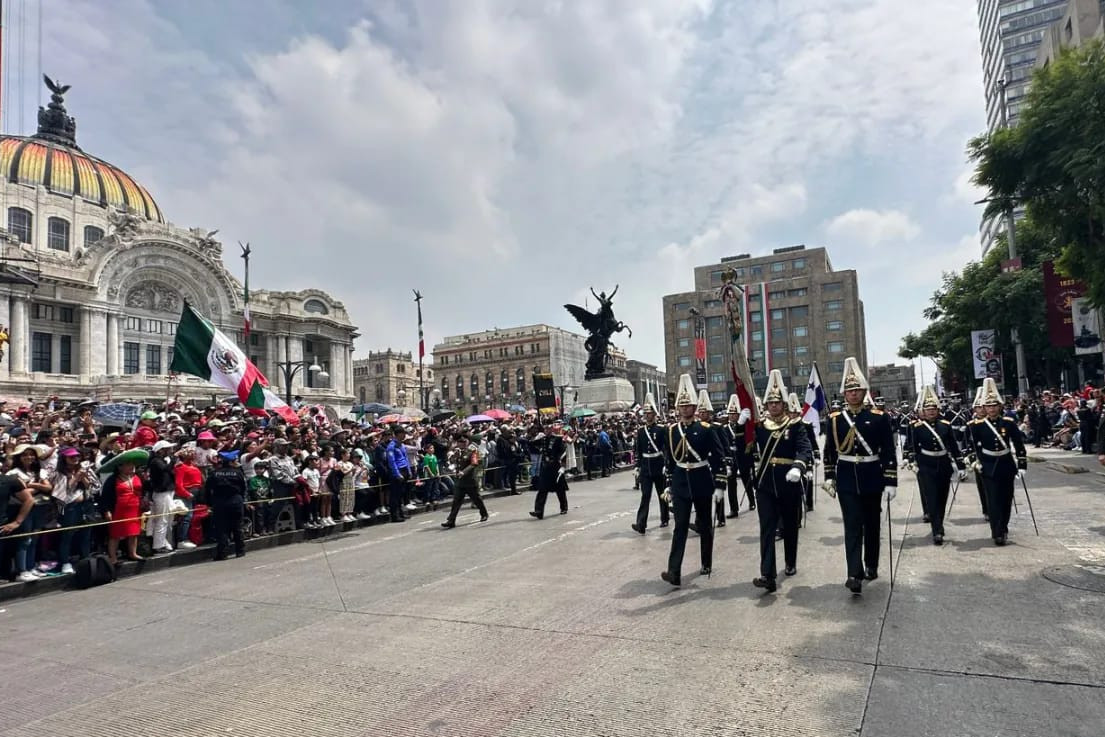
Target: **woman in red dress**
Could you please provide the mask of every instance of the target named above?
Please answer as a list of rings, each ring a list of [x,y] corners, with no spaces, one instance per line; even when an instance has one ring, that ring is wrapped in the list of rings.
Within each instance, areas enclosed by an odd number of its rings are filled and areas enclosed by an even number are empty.
[[[109,521],[108,557],[113,566],[116,562],[120,539],[125,541],[128,560],[142,560],[137,553],[138,536],[141,532],[140,503],[142,496],[142,482],[135,472],[136,465],[132,462],[122,462],[104,485],[100,501],[101,509],[105,519]]]

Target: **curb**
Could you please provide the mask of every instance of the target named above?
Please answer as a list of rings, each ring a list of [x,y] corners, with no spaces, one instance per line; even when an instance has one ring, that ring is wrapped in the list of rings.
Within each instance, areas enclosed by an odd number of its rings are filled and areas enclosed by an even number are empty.
[[[356,531],[362,528],[391,524],[383,519],[373,519],[339,524],[332,527],[315,530],[302,529],[247,539],[245,543],[246,553],[292,544],[319,540],[327,537]],[[174,553],[151,557],[141,561],[123,561],[117,568],[117,580],[152,572],[163,571],[172,568],[213,561],[215,544],[204,544],[193,549],[179,550]],[[29,582],[7,582],[0,584],[0,603],[52,593],[76,589],[73,575],[55,575]],[[482,499],[494,499],[513,495],[511,491],[497,489],[480,493]],[[448,505],[440,501],[436,510],[425,508],[407,512],[412,516],[439,512]],[[632,469],[633,465],[614,469],[613,474]],[[520,494],[530,492],[529,486],[519,486]]]

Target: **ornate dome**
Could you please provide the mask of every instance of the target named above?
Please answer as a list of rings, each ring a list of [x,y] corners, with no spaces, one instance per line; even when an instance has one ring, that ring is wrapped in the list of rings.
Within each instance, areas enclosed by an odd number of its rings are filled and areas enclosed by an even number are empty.
[[[100,206],[127,208],[152,221],[165,222],[158,206],[147,190],[121,169],[84,152],[75,143],[75,120],[66,114],[62,96],[69,86],[61,87],[47,77],[45,81],[53,94],[48,108],[39,108],[39,132],[31,137],[0,135],[0,173],[7,182],[44,187],[51,193],[80,198]]]

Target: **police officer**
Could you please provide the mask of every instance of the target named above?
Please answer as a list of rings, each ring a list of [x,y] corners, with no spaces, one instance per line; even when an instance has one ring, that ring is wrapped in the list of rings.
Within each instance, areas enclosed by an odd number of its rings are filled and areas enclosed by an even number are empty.
[[[787,415],[787,394],[780,370],[771,370],[763,400],[766,415],[756,426],[755,456],[757,464],[754,478],[757,492],[760,533],[760,576],[752,580],[755,586],[773,593],[777,588],[776,553],[776,534],[781,525],[784,540],[785,574],[791,576],[797,574],[796,565],[799,520],[803,501],[802,477],[813,461],[807,429],[800,419],[793,419]]]
[[[993,379],[988,377],[984,381],[981,391],[981,402],[986,415],[969,423],[969,432],[986,495],[992,537],[996,545],[1003,546],[1007,543],[1008,526],[1012,505],[1015,477],[1025,478],[1027,464],[1027,458],[1021,431],[1014,420],[1002,414],[1004,403]]]
[[[563,429],[559,424],[550,425],[540,445],[540,464],[538,474],[538,491],[535,497],[535,509],[528,514],[538,519],[543,519],[547,495],[551,492],[556,492],[560,507],[560,514],[568,514],[568,505],[566,493],[568,486],[563,465],[566,455],[566,447],[561,433]]]
[[[661,579],[675,586],[681,585],[681,569],[688,532],[692,507],[700,521],[701,573],[709,576],[712,569],[713,530],[709,522],[713,509],[714,489],[723,494],[725,487],[725,451],[711,425],[695,420],[696,404],[694,386],[690,376],[684,373],[680,378],[675,404],[680,417],[667,428],[667,441],[665,445],[666,461],[671,481],[670,493],[674,510],[675,524],[667,569],[661,573]]]
[[[216,561],[226,560],[228,554],[229,538],[232,534],[236,556],[240,558],[245,555],[244,541],[242,533],[242,523],[245,499],[247,490],[245,478],[241,468],[236,465],[240,451],[223,451],[218,453],[218,466],[209,473],[205,485],[206,494],[212,505],[217,541],[215,556]]]
[[[856,595],[862,592],[862,579],[873,580],[878,577],[882,493],[886,490],[888,503],[896,496],[897,478],[897,454],[890,423],[880,410],[865,406],[864,398],[868,385],[855,357],[847,357],[840,391],[845,397],[845,405],[839,411],[830,413],[824,451],[826,481],[822,487],[831,495],[838,494],[844,525],[845,547],[848,571],[845,586]]]
[[[754,511],[756,507],[752,483],[752,456],[745,438],[745,426],[750,418],[750,409],[741,407],[739,397],[734,393],[729,399],[727,407],[727,424],[722,427],[721,433],[723,444],[727,451],[727,468],[726,487],[730,510],[727,518],[737,518],[739,514],[740,499],[738,495],[737,484],[738,476],[749,501],[749,508]]]
[[[919,403],[921,417],[912,423],[910,431],[910,444],[906,454],[917,473],[918,484],[922,498],[927,500],[933,541],[934,545],[943,545],[944,533],[943,524],[953,466],[961,481],[966,478],[966,470],[951,422],[941,417],[938,398],[932,386],[926,384],[922,389]]]
[[[669,523],[669,507],[664,497],[665,477],[664,444],[666,440],[666,430],[657,423],[658,412],[652,392],[646,394],[643,408],[645,425],[638,429],[635,441],[635,456],[637,460],[637,479],[642,494],[635,522],[630,527],[642,536],[646,531],[653,488],[659,501],[660,515],[660,527],[667,527]]]

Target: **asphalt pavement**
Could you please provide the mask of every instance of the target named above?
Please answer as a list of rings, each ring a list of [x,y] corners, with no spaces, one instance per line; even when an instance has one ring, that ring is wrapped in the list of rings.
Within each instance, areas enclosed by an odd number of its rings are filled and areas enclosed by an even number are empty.
[[[1040,534],[1036,537],[1021,489],[1008,547],[993,547],[972,482],[961,485],[942,548],[930,543],[912,477],[906,472],[893,511],[894,580],[887,561],[859,598],[846,591],[840,508],[822,493],[801,534],[798,573],[770,595],[750,585],[758,570],[757,522],[747,513],[717,531],[713,575],[698,576],[698,539],[690,537],[680,590],[660,581],[670,543],[670,529],[658,529],[656,505],[645,537],[629,530],[639,497],[628,473],[571,486],[569,514],[531,519],[532,493],[489,500],[489,522],[466,510],[454,530],[440,530],[441,512],[308,542],[252,552],[242,559],[153,571],[89,591],[69,591],[0,603],[0,673],[7,684],[0,736],[138,736],[583,735],[815,735],[821,737],[944,735],[1093,735],[1105,732],[1105,551],[1104,478],[1096,473],[1071,474],[1033,463],[1028,481]]]

